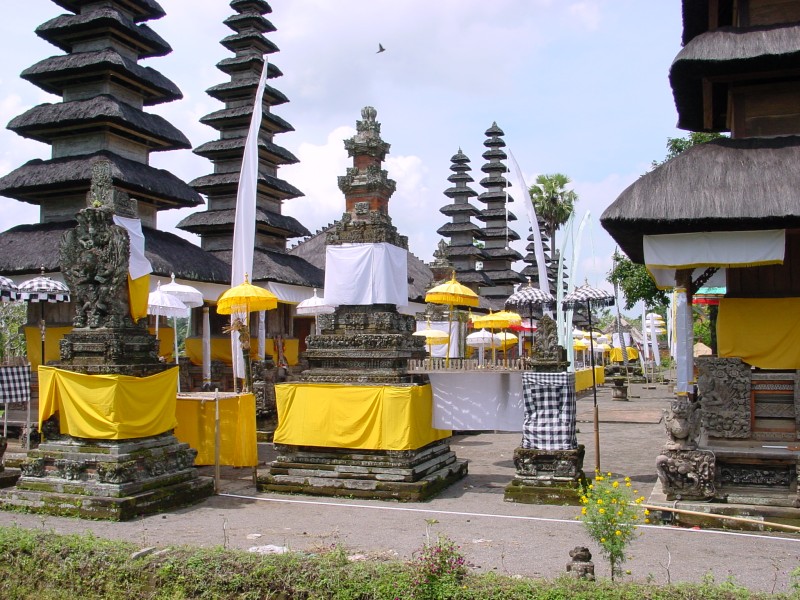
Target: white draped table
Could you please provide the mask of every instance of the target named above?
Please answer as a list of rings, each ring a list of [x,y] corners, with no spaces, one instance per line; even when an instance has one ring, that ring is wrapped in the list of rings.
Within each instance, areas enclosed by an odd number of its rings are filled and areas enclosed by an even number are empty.
[[[525,416],[522,394],[522,371],[490,371],[428,372],[433,392],[433,428],[462,431],[487,430],[521,432]]]

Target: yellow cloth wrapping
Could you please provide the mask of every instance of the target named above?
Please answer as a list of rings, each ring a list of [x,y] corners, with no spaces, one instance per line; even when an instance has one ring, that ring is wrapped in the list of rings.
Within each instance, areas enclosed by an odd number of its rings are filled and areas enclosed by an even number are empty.
[[[274,443],[293,445],[378,450],[410,450],[420,448],[430,443],[451,436],[451,431],[434,429],[432,425],[432,390],[430,385],[401,387],[385,386],[355,386],[332,384],[314,384],[288,383],[275,386],[279,424],[274,435]]]
[[[224,396],[219,399],[220,433],[220,464],[236,467],[258,466],[255,412],[255,398],[253,394],[242,394],[234,396]],[[198,451],[194,465],[215,465],[215,400],[211,399],[204,401],[193,398],[189,395],[178,397],[176,411],[178,424],[175,430],[176,437]]]
[[[612,362],[623,362],[622,352],[621,348],[614,347],[610,350],[609,355],[609,360]],[[631,347],[627,347],[628,359],[629,361],[638,360],[639,356],[638,349]]]
[[[133,279],[128,275],[129,305],[130,315],[134,322],[146,317],[149,293],[149,275],[145,275],[139,278]]]
[[[231,354],[231,343],[229,337],[213,336],[211,340],[211,361],[220,361],[228,365],[232,365]],[[202,365],[202,337],[188,337],[185,342],[185,349],[186,353],[193,365]],[[299,351],[299,339],[284,339],[284,346],[285,358],[290,366],[298,365]],[[277,357],[273,339],[265,339],[265,350],[277,364]],[[251,358],[256,361],[258,357],[258,339],[251,339]]]
[[[121,375],[89,375],[43,366],[39,366],[39,425],[55,413],[59,413],[60,432],[76,437],[94,439],[126,439],[147,437],[164,433],[176,427],[175,411],[178,368],[173,368],[153,376],[141,378]]]
[[[57,326],[48,326],[46,329],[45,352],[46,362],[60,360],[60,352],[59,343],[65,334],[70,332],[73,328],[69,326],[55,327]],[[32,369],[36,369],[41,364],[41,332],[39,328],[34,326],[25,326],[24,331],[26,342],[26,348],[28,360],[30,362]]]
[[[576,393],[587,389],[591,389],[592,385],[592,379],[591,368],[576,371]],[[595,381],[598,386],[605,383],[605,369],[601,366],[595,366]]]
[[[717,334],[718,354],[722,357],[736,357],[753,366],[764,369],[800,369],[800,318],[800,298],[721,298],[717,320]]]
[[[158,333],[159,347],[158,352],[159,356],[164,358],[167,363],[174,362],[174,338],[175,332],[172,327],[159,327]],[[155,336],[156,332],[154,327],[150,327],[148,331]]]

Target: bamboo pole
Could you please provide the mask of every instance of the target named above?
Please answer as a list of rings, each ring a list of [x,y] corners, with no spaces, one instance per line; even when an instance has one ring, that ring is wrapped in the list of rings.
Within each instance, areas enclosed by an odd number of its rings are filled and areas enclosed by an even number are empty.
[[[748,518],[701,512],[662,506],[658,506],[646,504],[641,504],[638,506],[651,510],[666,511],[681,514],[706,517],[710,517],[720,519],[759,525],[765,527],[780,528],[796,532],[800,532],[800,527]]]

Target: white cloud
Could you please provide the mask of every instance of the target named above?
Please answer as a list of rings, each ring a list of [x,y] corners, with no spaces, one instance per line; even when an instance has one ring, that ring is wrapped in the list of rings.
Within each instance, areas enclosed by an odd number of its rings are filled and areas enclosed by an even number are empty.
[[[601,11],[597,2],[587,0],[571,4],[568,9],[570,15],[587,29],[591,31],[596,30],[600,27],[601,17]]]

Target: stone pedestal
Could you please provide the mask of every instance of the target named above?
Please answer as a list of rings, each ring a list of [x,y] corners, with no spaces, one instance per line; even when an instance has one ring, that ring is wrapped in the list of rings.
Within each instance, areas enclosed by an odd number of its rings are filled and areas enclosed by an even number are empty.
[[[197,477],[193,462],[197,452],[168,432],[162,435],[132,440],[88,440],[69,437],[40,444],[38,449],[30,451],[22,464],[22,474],[15,488],[0,492],[0,508],[74,517],[120,521],[192,503],[213,494],[213,479]]]
[[[574,449],[564,450],[546,450],[518,448],[514,452],[514,462],[516,469],[516,475],[512,481],[505,489],[504,499],[508,501],[532,504],[579,504],[586,482],[583,467],[585,449],[583,444]]]
[[[146,377],[174,367],[174,364],[164,364],[159,362],[157,350],[159,340],[144,327],[136,326],[120,328],[102,327],[92,329],[88,328],[77,328],[66,334],[60,343],[60,351],[61,359],[57,367],[90,375],[123,374],[138,377]]]
[[[271,463],[268,473],[258,473],[258,491],[273,491],[328,496],[340,496],[408,501],[421,501],[429,498],[467,474],[467,461],[457,459],[455,453],[451,451],[447,440],[441,440],[416,450],[398,451],[356,450],[275,445],[280,455]]]
[[[0,488],[11,486],[16,482],[20,475],[20,471],[15,469],[10,470],[6,470],[3,461],[3,457],[7,448],[7,441],[5,437],[0,436]]]
[[[614,385],[611,389],[612,400],[623,401],[628,401],[628,385]]]
[[[681,500],[712,500],[715,494],[715,457],[713,452],[709,451],[693,449],[664,449],[656,460],[656,469],[668,501]]]

